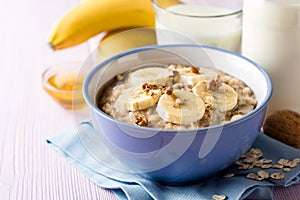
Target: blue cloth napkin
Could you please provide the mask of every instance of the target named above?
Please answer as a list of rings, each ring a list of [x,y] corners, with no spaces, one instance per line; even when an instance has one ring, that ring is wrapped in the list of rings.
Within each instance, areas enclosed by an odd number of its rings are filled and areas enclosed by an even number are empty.
[[[153,182],[133,173],[127,173],[111,168],[98,160],[96,156],[88,149],[86,144],[90,142],[92,145],[95,137],[98,133],[94,130],[92,126],[88,121],[80,124],[77,128],[57,135],[46,141],[66,158],[71,164],[88,177],[89,179],[102,188],[111,189],[119,199],[139,200],[166,199],[178,200],[186,199],[190,200],[211,199],[214,194],[225,194],[228,200],[251,199],[272,199],[272,186],[288,186],[294,184],[300,183],[300,164],[290,172],[285,174],[285,179],[281,180],[269,180],[258,181],[246,178],[243,170],[238,170],[236,166],[228,167],[229,171],[233,171],[238,175],[228,178],[224,178],[220,176],[213,177],[208,181],[197,184],[182,186],[168,186]],[[261,133],[260,133],[252,147],[262,149],[265,158],[276,160],[283,158],[292,160],[300,157],[300,151],[283,144]],[[104,146],[98,145],[97,148],[104,154],[107,152]],[[83,134],[86,140],[83,144],[82,139]],[[107,159],[114,160],[113,156]]]

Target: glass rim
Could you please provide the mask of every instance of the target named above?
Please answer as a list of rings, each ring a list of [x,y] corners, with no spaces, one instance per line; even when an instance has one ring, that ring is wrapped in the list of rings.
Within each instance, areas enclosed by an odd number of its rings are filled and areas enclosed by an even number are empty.
[[[264,2],[270,4],[277,6],[292,7],[297,6],[295,7],[300,7],[300,3],[299,1],[297,2],[283,2],[277,1],[274,1],[270,2]]]
[[[200,15],[186,14],[178,13],[173,11],[167,10],[167,9],[160,6],[156,1],[157,0],[151,0],[153,6],[157,9],[159,9],[165,12],[179,16],[187,17],[198,18],[219,18],[233,16],[239,14],[241,14],[243,10],[242,8],[235,11],[229,12],[224,14],[214,15]]]

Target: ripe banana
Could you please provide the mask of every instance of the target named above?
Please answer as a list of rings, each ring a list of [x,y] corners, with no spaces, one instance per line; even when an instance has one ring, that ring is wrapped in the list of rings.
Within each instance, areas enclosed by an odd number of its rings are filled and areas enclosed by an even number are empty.
[[[157,105],[156,110],[159,116],[164,120],[168,122],[171,122],[175,124],[179,124],[190,125],[190,124],[199,120],[202,118],[205,112],[205,105],[201,98],[197,96],[190,92],[183,90],[174,90],[172,94],[163,94],[160,98]]]
[[[133,86],[140,86],[141,84],[148,83],[160,85],[164,86],[168,85],[169,82],[172,82],[172,79],[170,79],[170,76],[174,74],[173,73],[170,69],[162,67],[145,67],[147,68],[142,68],[132,72],[129,76],[129,83]]]
[[[236,106],[238,99],[238,95],[236,91],[231,87],[228,85],[224,83],[222,83],[220,87],[219,87],[215,90],[209,90],[208,91],[206,82],[200,82],[192,88],[193,93],[203,99],[205,103],[207,103],[211,105],[216,109],[222,111],[227,111],[232,109]]]
[[[149,84],[144,84],[142,87],[135,90],[131,93],[129,100],[128,110],[133,111],[143,110],[152,106],[156,104],[158,101],[162,93],[161,89],[158,88],[158,86]]]
[[[157,44],[156,37],[155,29],[153,28],[132,28],[130,29],[125,29],[117,30],[112,32],[108,32],[102,39],[98,47],[98,60],[100,61],[108,58],[116,54],[124,51],[127,50],[139,47],[144,46]]]
[[[64,16],[63,17],[54,28],[50,36],[48,41],[52,48],[55,50],[71,47],[81,43],[102,32],[112,31],[118,29],[134,27],[154,27],[154,11],[151,4],[151,0],[85,0],[77,5]]]

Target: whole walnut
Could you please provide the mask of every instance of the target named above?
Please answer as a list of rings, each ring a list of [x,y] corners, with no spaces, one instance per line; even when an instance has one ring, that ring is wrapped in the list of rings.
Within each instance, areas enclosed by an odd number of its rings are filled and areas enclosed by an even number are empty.
[[[267,116],[263,125],[263,132],[267,135],[284,143],[291,146],[296,148],[300,148],[300,114],[294,111],[290,110],[280,110],[278,111],[274,111]]]

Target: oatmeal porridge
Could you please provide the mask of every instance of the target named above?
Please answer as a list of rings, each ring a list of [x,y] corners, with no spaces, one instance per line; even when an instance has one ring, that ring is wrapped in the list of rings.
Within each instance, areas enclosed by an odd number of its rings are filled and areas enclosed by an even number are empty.
[[[121,121],[133,124],[140,126],[144,126],[167,129],[185,129],[206,127],[224,123],[235,120],[252,111],[257,106],[257,101],[253,92],[244,82],[234,77],[219,70],[202,67],[175,65],[169,65],[164,67],[148,67],[142,68],[126,73],[118,75],[99,91],[96,99],[97,107],[109,115]]]

